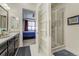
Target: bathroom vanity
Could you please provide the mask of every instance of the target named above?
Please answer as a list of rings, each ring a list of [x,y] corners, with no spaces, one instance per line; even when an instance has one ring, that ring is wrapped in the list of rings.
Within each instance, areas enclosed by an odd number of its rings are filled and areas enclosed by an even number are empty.
[[[10,30],[8,24],[9,26],[8,22],[9,24],[8,20],[9,21],[8,17],[9,18],[10,15],[9,14],[8,10],[5,9],[7,8],[4,8],[1,4],[0,6],[0,56],[11,56],[16,55],[16,52],[18,48],[19,44],[19,32],[17,31],[12,31]],[[10,19],[10,21],[11,20],[13,19]]]
[[[15,32],[17,33],[11,33],[6,36],[7,37],[1,38],[0,39],[0,56],[12,56],[16,55],[18,49],[19,43],[19,33]]]

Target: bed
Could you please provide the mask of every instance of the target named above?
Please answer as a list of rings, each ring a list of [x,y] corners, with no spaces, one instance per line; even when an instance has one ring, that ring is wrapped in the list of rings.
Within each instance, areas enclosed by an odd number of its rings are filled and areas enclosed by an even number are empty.
[[[35,39],[35,31],[24,31],[23,34],[23,40],[30,39]]]

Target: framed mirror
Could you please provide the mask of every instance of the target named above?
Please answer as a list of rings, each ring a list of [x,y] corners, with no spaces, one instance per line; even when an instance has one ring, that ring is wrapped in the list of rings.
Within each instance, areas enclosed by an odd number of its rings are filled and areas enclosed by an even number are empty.
[[[8,11],[0,5],[0,29],[3,30],[8,31]]]

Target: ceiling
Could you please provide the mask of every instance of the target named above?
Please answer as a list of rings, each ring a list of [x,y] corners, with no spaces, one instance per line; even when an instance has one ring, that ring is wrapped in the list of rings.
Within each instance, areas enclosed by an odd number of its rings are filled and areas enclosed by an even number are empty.
[[[6,3],[8,4],[10,8],[17,9],[21,8],[30,9],[34,9],[35,8],[37,4],[35,3]]]

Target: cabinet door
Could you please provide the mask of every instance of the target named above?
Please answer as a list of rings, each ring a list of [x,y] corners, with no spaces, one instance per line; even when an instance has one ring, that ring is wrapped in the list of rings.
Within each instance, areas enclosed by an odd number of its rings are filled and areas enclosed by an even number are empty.
[[[2,52],[0,56],[7,56],[7,50],[6,48],[3,52],[3,54]]]
[[[12,38],[12,39],[8,41],[8,56],[13,56],[14,54],[14,48],[15,50],[14,46],[14,42],[15,38]]]
[[[3,56],[7,55],[7,42],[6,42],[0,45],[0,55]],[[6,53],[5,51],[6,49]]]
[[[13,38],[8,41],[8,56],[14,56],[15,55],[19,45],[19,35],[14,36]]]

